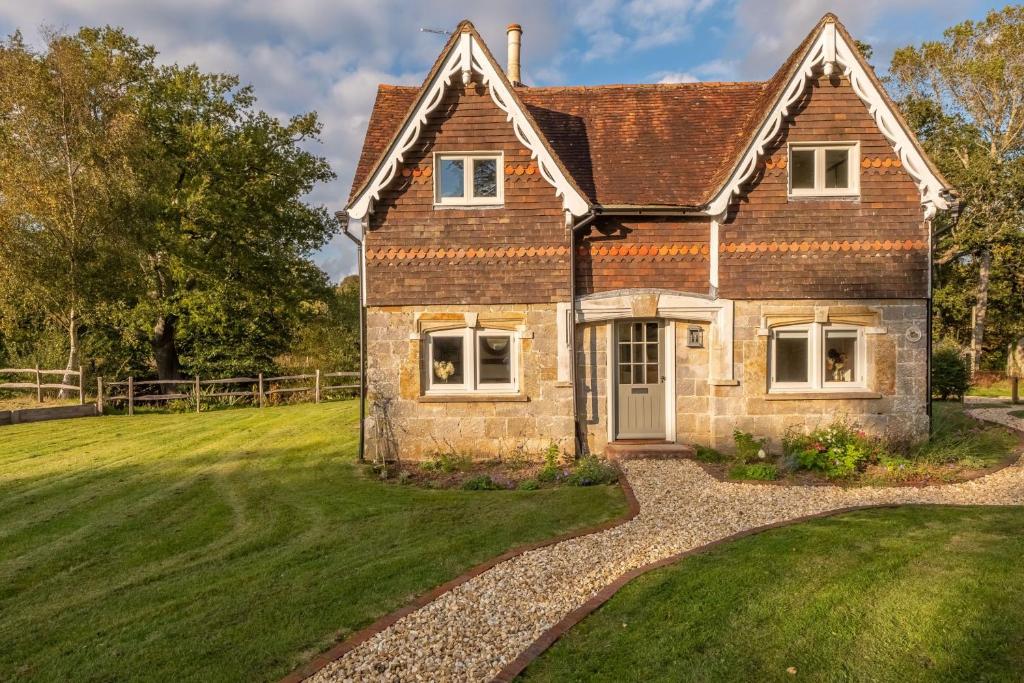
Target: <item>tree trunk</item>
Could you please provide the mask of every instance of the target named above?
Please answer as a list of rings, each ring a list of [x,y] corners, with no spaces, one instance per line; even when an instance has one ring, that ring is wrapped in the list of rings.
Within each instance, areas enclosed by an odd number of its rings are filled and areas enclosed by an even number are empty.
[[[972,312],[971,365],[971,373],[973,377],[980,367],[986,323],[990,275],[992,260],[992,253],[988,250],[984,250],[980,256],[979,265],[979,275],[976,302]]]
[[[67,385],[71,384],[71,373],[77,365],[78,351],[78,321],[75,310],[73,307],[69,312],[68,324],[69,346],[68,359],[64,374],[62,378],[61,384]],[[62,388],[57,395],[61,399],[66,398],[67,392]]]
[[[154,326],[151,341],[151,346],[157,369],[159,379],[181,379],[180,365],[175,342],[177,316],[169,315],[160,317]]]

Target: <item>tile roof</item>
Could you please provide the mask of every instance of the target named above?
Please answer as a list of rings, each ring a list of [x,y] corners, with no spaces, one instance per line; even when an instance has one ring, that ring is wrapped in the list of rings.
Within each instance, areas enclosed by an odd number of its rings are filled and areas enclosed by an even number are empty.
[[[826,14],[770,79],[760,82],[611,85],[570,87],[518,87],[514,89],[557,159],[589,202],[606,207],[645,206],[698,207],[707,203],[731,175],[757,130],[772,109],[824,23],[834,22],[852,45],[852,39],[833,14]],[[353,182],[351,201],[361,188],[411,112],[422,87],[380,85]],[[887,103],[893,105],[882,87]]]
[[[698,206],[716,187],[723,168],[739,153],[765,97],[765,83],[703,83],[540,88],[522,87],[515,89],[560,159],[588,200],[605,206],[628,205]],[[353,183],[353,192],[360,187],[403,122],[419,91],[419,87],[380,85]]]

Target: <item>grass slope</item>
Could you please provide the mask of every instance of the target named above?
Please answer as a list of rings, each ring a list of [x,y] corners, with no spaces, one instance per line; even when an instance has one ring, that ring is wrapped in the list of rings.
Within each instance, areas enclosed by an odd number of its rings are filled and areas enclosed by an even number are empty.
[[[739,681],[803,680],[822,681],[1019,681],[1024,662],[1024,510],[1011,508],[915,508],[858,512],[795,525],[743,539],[638,578],[580,624],[523,673],[529,681]],[[786,671],[795,666],[796,678]]]
[[[596,523],[626,510],[620,490],[613,487],[516,492],[431,491],[377,483],[355,464],[356,406],[355,402],[204,413],[97,418],[0,428],[0,680],[129,680],[230,681],[276,679],[334,642],[416,596],[511,547]]]

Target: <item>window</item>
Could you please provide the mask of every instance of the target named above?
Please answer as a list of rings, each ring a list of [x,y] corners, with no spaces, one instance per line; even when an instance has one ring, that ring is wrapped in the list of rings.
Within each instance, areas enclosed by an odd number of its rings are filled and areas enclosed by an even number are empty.
[[[807,325],[783,327],[773,330],[770,342],[770,390],[830,390],[852,388],[865,388],[865,346],[863,328],[815,323]]]
[[[435,205],[500,205],[503,200],[503,159],[501,154],[484,153],[480,154],[435,154]]]
[[[847,196],[859,194],[859,149],[856,144],[848,143],[837,144],[807,145],[790,145],[790,196]]]
[[[428,335],[426,345],[426,393],[440,394],[470,392],[493,393],[517,392],[518,386],[517,371],[518,339],[511,331],[465,329],[437,332]]]

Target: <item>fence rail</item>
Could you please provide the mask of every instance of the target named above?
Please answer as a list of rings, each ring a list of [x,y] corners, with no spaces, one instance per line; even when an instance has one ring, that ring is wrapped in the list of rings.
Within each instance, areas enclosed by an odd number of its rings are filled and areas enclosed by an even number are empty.
[[[307,392],[312,393],[314,402],[319,403],[324,394],[342,391],[359,390],[359,383],[324,384],[326,378],[359,378],[359,372],[337,372],[323,373],[318,369],[314,373],[265,377],[261,372],[255,377],[238,377],[203,379],[197,378],[174,380],[135,380],[133,376],[124,381],[104,382],[102,377],[97,378],[97,405],[99,412],[103,412],[105,404],[126,403],[128,415],[133,415],[136,403],[155,403],[179,400],[187,400],[194,402],[195,412],[201,412],[203,400],[208,401],[220,398],[239,398],[252,397],[253,403],[262,408],[272,396]],[[247,385],[251,388],[222,391],[203,391],[203,387],[224,387],[229,389],[233,385]],[[295,382],[313,380],[312,385],[292,386],[278,386],[282,382]],[[161,389],[161,393],[148,393],[146,387],[156,387]],[[163,387],[171,387],[171,392],[163,393]],[[123,389],[116,393],[110,389]],[[189,390],[181,391],[187,385]]]
[[[4,376],[32,375],[35,381],[16,381],[0,382],[0,390],[35,390],[37,402],[42,403],[44,390],[53,390],[69,392],[77,392],[80,406],[85,404],[84,380],[84,373],[81,367],[77,370],[53,369],[42,369],[38,367],[32,368],[0,368],[0,379]],[[74,385],[61,382],[43,382],[42,378],[49,375],[70,376],[78,378],[78,384]]]

